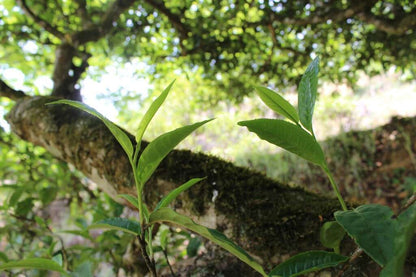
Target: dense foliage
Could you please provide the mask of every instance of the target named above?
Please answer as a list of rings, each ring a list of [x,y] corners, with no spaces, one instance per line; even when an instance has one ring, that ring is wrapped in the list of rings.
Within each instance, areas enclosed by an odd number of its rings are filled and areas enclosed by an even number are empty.
[[[46,75],[51,77],[54,63],[59,63],[63,71],[72,70],[73,80],[68,81],[74,85],[89,64],[95,67],[87,73],[95,74],[111,61],[121,63],[127,60],[140,61],[137,68],[138,74],[145,74],[157,80],[172,71],[191,74],[196,71],[203,74],[205,81],[227,91],[222,93],[200,90],[199,94],[210,94],[202,97],[214,101],[221,97],[237,99],[250,92],[249,86],[254,84],[253,77],[257,76],[261,83],[280,88],[296,85],[304,67],[308,64],[311,56],[320,56],[323,64],[322,75],[327,79],[353,81],[359,69],[374,74],[393,65],[414,74],[415,44],[415,19],[416,6],[413,1],[322,1],[176,1],[160,1],[156,0],[103,2],[99,1],[43,1],[19,0],[17,6],[13,0],[4,0],[0,7],[0,40],[3,46],[0,55],[3,61],[2,69],[10,67],[19,69],[25,74],[27,82],[33,84],[33,78]],[[66,52],[69,56],[54,60],[55,49],[64,43],[74,47]],[[63,78],[62,72],[55,70],[54,79],[55,83]]]

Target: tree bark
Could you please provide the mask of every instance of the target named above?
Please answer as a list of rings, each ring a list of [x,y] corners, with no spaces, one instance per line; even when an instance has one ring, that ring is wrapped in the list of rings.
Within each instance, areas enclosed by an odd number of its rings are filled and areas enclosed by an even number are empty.
[[[199,223],[223,232],[256,257],[266,266],[275,265],[289,255],[300,251],[321,248],[319,241],[319,227],[326,221],[331,219],[334,211],[340,209],[339,204],[335,199],[330,199],[310,193],[300,188],[286,186],[263,175],[208,155],[182,150],[174,150],[165,159],[149,182],[145,186],[145,199],[152,207],[168,191],[194,177],[208,177],[202,183],[183,193],[174,204],[175,209],[190,216]],[[93,181],[116,201],[123,202],[116,194],[124,193],[135,194],[134,184],[128,160],[121,148],[106,127],[95,117],[66,105],[44,105],[56,98],[54,97],[28,97],[18,101],[7,117],[12,130],[23,139],[45,148],[55,156],[73,165]]]

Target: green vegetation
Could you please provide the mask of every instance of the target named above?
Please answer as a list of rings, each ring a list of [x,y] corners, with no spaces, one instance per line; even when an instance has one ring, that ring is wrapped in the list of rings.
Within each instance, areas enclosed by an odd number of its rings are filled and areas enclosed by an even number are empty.
[[[337,271],[354,249],[342,238],[348,233],[375,262],[360,265],[357,270],[364,270],[377,263],[385,276],[399,275],[414,228],[414,207],[404,203],[415,190],[415,119],[394,119],[391,124],[371,131],[353,132],[330,138],[344,131],[373,128],[369,115],[377,108],[376,125],[386,123],[393,114],[414,115],[414,88],[404,82],[415,78],[416,4],[408,0],[296,1],[128,0],[0,0],[0,208],[0,268],[11,276],[46,276],[45,269],[68,273],[72,276],[143,275],[158,272],[216,275],[238,274],[296,275],[322,269]],[[118,123],[135,133],[131,135],[108,119],[117,112],[104,107],[103,102],[114,104],[118,111]],[[208,240],[215,242],[235,255],[249,266],[216,249]],[[103,99],[94,105],[100,113],[87,107],[81,99]],[[164,102],[172,85],[164,87],[175,78],[177,93]],[[310,60],[320,56],[320,84],[317,80],[318,64],[317,58],[301,76]],[[205,118],[217,118],[208,131],[199,128],[208,122]],[[240,122],[259,135],[261,140],[235,123]],[[296,154],[288,154],[262,140],[266,140]],[[387,78],[397,76],[387,86],[377,78]],[[340,202],[327,196],[332,186]],[[372,204],[348,210],[358,201]],[[251,98],[256,91],[266,106]],[[337,120],[337,126],[323,123],[325,119]],[[406,100],[398,106],[398,90]],[[58,100],[69,105],[44,105]],[[184,139],[179,147],[193,150],[171,150]],[[350,259],[344,266],[356,270]],[[372,224],[356,226],[350,221]],[[215,155],[195,153],[199,149]],[[374,98],[383,89],[383,98]],[[236,164],[262,171],[255,172]],[[344,210],[333,214],[340,205]],[[375,213],[380,220],[370,220]],[[203,264],[197,271],[191,268]],[[329,139],[321,145],[318,140]],[[276,128],[286,132],[277,134]]]

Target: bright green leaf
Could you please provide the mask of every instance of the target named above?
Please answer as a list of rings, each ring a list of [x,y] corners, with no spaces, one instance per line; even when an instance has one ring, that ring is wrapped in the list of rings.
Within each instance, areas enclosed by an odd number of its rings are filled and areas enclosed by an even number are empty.
[[[339,247],[342,240],[345,235],[345,230],[340,226],[338,222],[334,221],[329,221],[331,222],[327,222],[321,227],[320,234],[320,240],[321,242],[325,247],[332,248],[336,251],[335,252],[339,254]]]
[[[142,138],[147,127],[154,116],[158,110],[165,100],[172,86],[175,81],[172,81],[164,91],[154,100],[149,108],[141,120],[137,131],[136,140],[138,144],[139,145],[140,145]]]
[[[0,265],[0,270],[22,269],[34,269],[43,270],[56,271],[64,274],[67,275],[66,271],[57,263],[54,261],[49,259],[39,258],[29,258],[24,260],[16,261],[11,261]]]
[[[185,228],[198,234],[208,239],[217,244],[231,253],[260,273],[264,276],[267,276],[261,266],[249,255],[240,247],[230,240],[224,235],[216,230],[207,228],[196,223],[188,217],[181,215],[169,208],[165,207],[151,213],[149,220],[149,224],[164,222],[175,224],[181,227]]]
[[[119,194],[118,197],[120,197],[126,200],[135,207],[139,210],[138,200],[137,197],[131,195],[125,194]]]
[[[369,204],[360,206],[353,210],[345,211],[339,211],[335,212],[335,217],[337,221],[365,252],[375,261],[382,266],[385,266],[394,256],[394,238],[396,234],[397,227],[395,221],[392,220],[393,212],[389,207],[376,204]]]
[[[77,108],[93,115],[100,119],[107,127],[120,144],[125,152],[128,156],[131,161],[133,154],[133,146],[131,141],[126,132],[122,130],[116,125],[94,109],[83,103],[77,101],[67,100],[60,100],[52,102],[47,104],[66,104]]]
[[[272,270],[269,274],[270,277],[274,276],[277,277],[292,277],[297,276],[330,267],[333,267],[348,260],[348,257],[343,256],[332,252],[320,251],[309,251],[302,253],[298,254],[292,257],[286,261],[280,264]]]
[[[52,260],[58,264],[62,267],[63,263],[63,257],[61,253],[59,252],[58,254],[53,256],[52,259]]]
[[[188,189],[205,178],[194,178],[183,184],[177,188],[168,193],[157,205],[155,209],[156,210],[160,208],[165,207],[171,203],[180,193]]]
[[[113,230],[120,230],[135,235],[139,235],[141,231],[141,227],[139,222],[123,218],[109,218],[97,222],[89,226],[88,229],[95,229],[99,228]]]
[[[299,122],[299,117],[297,112],[295,108],[287,101],[281,96],[273,91],[265,87],[259,87],[261,86],[257,87],[256,88],[259,96],[264,103],[270,108],[277,113],[289,119],[296,124]]]
[[[254,119],[256,120],[242,121],[237,123],[241,126],[246,126],[250,131],[255,133],[262,139],[283,148],[288,151],[298,155],[303,158],[311,162],[321,166],[325,165],[325,160],[323,152],[320,146],[310,134],[300,127],[286,121],[271,119]]]
[[[150,143],[148,145],[144,150],[139,159],[137,167],[139,179],[139,183],[143,186],[153,173],[160,163],[172,149],[196,129],[214,119],[210,119],[208,120],[202,121],[194,124],[185,126],[166,133],[158,137]]]
[[[301,122],[305,128],[313,133],[312,128],[312,119],[317,92],[318,77],[319,69],[319,58],[315,58],[306,70],[300,81],[298,92],[298,102],[299,116]]]
[[[381,271],[380,277],[400,276],[404,276],[403,269],[407,253],[411,244],[412,236],[413,238],[416,228],[416,204],[413,204],[397,218],[397,222],[398,226],[397,233],[394,239],[394,255],[392,259],[386,264],[385,268]]]
[[[74,272],[71,273],[71,277],[92,277],[94,276],[92,272],[93,272],[92,266],[93,267],[92,263],[88,261],[86,261],[79,265],[75,268]]]

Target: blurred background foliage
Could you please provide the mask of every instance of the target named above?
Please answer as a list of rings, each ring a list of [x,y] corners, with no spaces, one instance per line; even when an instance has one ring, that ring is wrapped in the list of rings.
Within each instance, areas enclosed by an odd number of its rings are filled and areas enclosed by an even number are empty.
[[[314,167],[292,155],[282,152],[235,125],[237,121],[262,117],[276,117],[254,94],[253,85],[265,85],[282,93],[296,105],[296,86],[307,64],[317,55],[321,60],[320,87],[314,122],[318,139],[323,140],[344,193],[353,201],[383,201],[397,208],[404,199],[415,191],[416,176],[400,166],[385,174],[379,174],[380,146],[392,141],[406,148],[408,156],[414,163],[415,147],[414,120],[401,122],[402,129],[392,127],[386,131],[367,131],[389,122],[393,116],[415,117],[416,113],[416,66],[416,33],[413,28],[406,30],[383,27],[382,22],[397,22],[415,13],[416,2],[407,0],[357,1],[246,1],[177,0],[161,1],[139,1],[119,17],[107,38],[79,47],[79,51],[93,54],[80,84],[85,101],[133,133],[146,107],[172,80],[176,79],[173,91],[144,136],[149,141],[165,131],[211,117],[217,117],[216,121],[188,138],[180,147],[209,153],[262,172],[291,185],[301,185],[312,191],[326,193],[327,183]],[[138,251],[131,244],[132,236],[119,232],[86,231],[86,226],[103,218],[115,216],[136,216],[107,197],[72,167],[54,158],[42,149],[28,144],[11,134],[6,122],[0,118],[0,260],[5,261],[31,257],[52,258],[83,276],[102,276],[127,275],[133,270],[132,261],[126,259],[129,251]],[[53,85],[51,77],[55,61],[55,48],[62,42],[35,23],[14,0],[0,0],[0,77],[14,88],[24,90],[30,95],[48,95]],[[82,1],[26,0],[26,4],[46,21],[65,34],[76,32],[100,21],[111,1],[88,0],[85,13],[80,9]],[[172,263],[198,254],[205,250],[200,239],[180,230],[161,228],[155,248],[161,267],[166,267],[166,254]],[[0,276],[46,276],[45,272],[14,271]],[[14,105],[9,99],[0,98],[0,114],[4,115]],[[169,238],[167,250],[161,237]],[[72,62],[78,66],[81,62],[76,56]],[[390,194],[396,201],[386,198],[382,194]],[[396,148],[386,148],[387,152],[394,152]],[[353,11],[349,17],[345,11]]]

